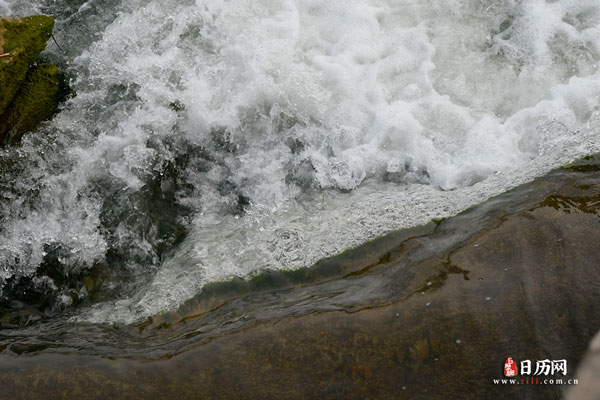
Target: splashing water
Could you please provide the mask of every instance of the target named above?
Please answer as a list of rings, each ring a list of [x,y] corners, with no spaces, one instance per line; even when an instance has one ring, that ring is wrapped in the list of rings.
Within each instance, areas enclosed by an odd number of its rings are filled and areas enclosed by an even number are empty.
[[[73,61],[64,65],[73,77],[72,85],[77,94],[52,121],[24,139],[22,146],[0,151],[4,179],[0,186],[0,283],[31,276],[49,286],[44,267],[52,263],[63,275],[75,274],[102,263],[127,272],[127,282],[116,283],[120,295],[81,310],[74,319],[92,321],[131,321],[177,306],[200,291],[203,284],[233,276],[245,276],[261,268],[298,268],[392,230],[453,214],[579,156],[598,151],[600,118],[600,3],[589,0],[489,0],[380,0],[180,1],[168,0],[23,2],[0,0],[0,14],[44,12],[57,16],[57,37]],[[50,44],[46,57],[59,59],[58,50]]]

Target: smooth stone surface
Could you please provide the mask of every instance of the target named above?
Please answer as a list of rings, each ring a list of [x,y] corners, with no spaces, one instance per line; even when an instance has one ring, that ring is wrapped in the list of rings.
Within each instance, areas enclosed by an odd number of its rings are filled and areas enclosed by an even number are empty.
[[[299,282],[238,292],[223,287],[189,302],[177,313],[156,316],[144,324],[105,331],[101,341],[96,333],[87,340],[97,340],[95,350],[81,341],[73,348],[34,341],[35,337],[0,336],[0,371],[5,383],[0,386],[0,398],[22,399],[43,398],[214,399],[248,398],[257,399],[542,399],[561,399],[569,385],[494,385],[493,379],[503,379],[504,360],[568,360],[567,380],[573,377],[591,338],[600,328],[600,176],[597,159],[574,167],[554,172],[440,223],[437,228],[398,238],[395,245],[382,239],[382,252],[367,246],[363,255],[358,248],[352,252],[360,267],[347,266],[335,270],[342,275],[303,284]]]

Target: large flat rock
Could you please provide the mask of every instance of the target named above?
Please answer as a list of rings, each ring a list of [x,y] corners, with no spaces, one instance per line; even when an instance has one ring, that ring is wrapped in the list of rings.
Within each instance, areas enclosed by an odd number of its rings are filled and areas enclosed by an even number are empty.
[[[0,357],[0,398],[23,399],[43,398],[296,399],[318,398],[331,399],[559,399],[570,385],[528,384],[520,376],[516,385],[495,384],[493,380],[503,378],[504,360],[567,360],[567,373],[554,378],[575,379],[576,369],[592,337],[600,328],[600,174],[597,161],[593,160],[576,167],[558,170],[445,221],[404,235],[394,234],[326,262],[335,273],[303,282],[290,280],[249,291],[238,282],[224,285],[187,303],[179,312],[158,316],[136,327],[115,327],[86,337],[83,327],[70,346],[64,337],[59,344],[14,334],[0,342],[5,347]]]

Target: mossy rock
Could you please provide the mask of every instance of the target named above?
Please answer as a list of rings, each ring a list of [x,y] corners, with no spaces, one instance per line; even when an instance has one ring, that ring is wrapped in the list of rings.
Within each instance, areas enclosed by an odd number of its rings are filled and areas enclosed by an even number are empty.
[[[0,145],[12,144],[17,142],[25,132],[32,130],[42,121],[50,119],[57,109],[59,102],[63,100],[68,93],[65,76],[57,67],[51,64],[37,65],[37,61],[47,42],[51,38],[55,20],[51,17],[41,15],[22,18],[12,18],[0,17],[0,54],[4,56],[0,57]]]
[[[17,143],[23,134],[35,128],[40,122],[51,118],[60,102],[64,99],[68,92],[64,74],[54,64],[42,64],[30,70],[17,95],[0,122],[0,141],[3,145]]]
[[[23,18],[10,18],[0,17],[0,54],[8,53],[8,56],[0,58],[0,115],[4,114],[17,93],[26,77],[31,65],[34,64],[45,47],[47,42],[51,37],[54,24],[54,18],[47,16],[31,16]]]

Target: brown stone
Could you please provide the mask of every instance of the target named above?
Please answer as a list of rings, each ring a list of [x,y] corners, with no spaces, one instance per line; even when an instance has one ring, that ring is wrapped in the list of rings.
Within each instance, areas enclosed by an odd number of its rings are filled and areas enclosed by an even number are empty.
[[[44,398],[223,399],[560,399],[569,385],[527,385],[523,376],[521,385],[495,385],[492,380],[503,378],[504,360],[568,360],[567,380],[572,378],[591,338],[600,328],[600,174],[597,169],[562,169],[440,223],[434,231],[401,238],[393,245],[384,241],[380,254],[371,246],[361,257],[360,248],[353,253],[361,267],[335,269],[335,258],[330,261],[338,276],[234,295],[226,289],[191,301],[177,313],[156,316],[140,326],[121,327],[111,335],[110,350],[104,345],[81,354],[64,354],[62,348],[49,345],[43,353],[13,338],[0,357],[0,398],[21,399]]]

